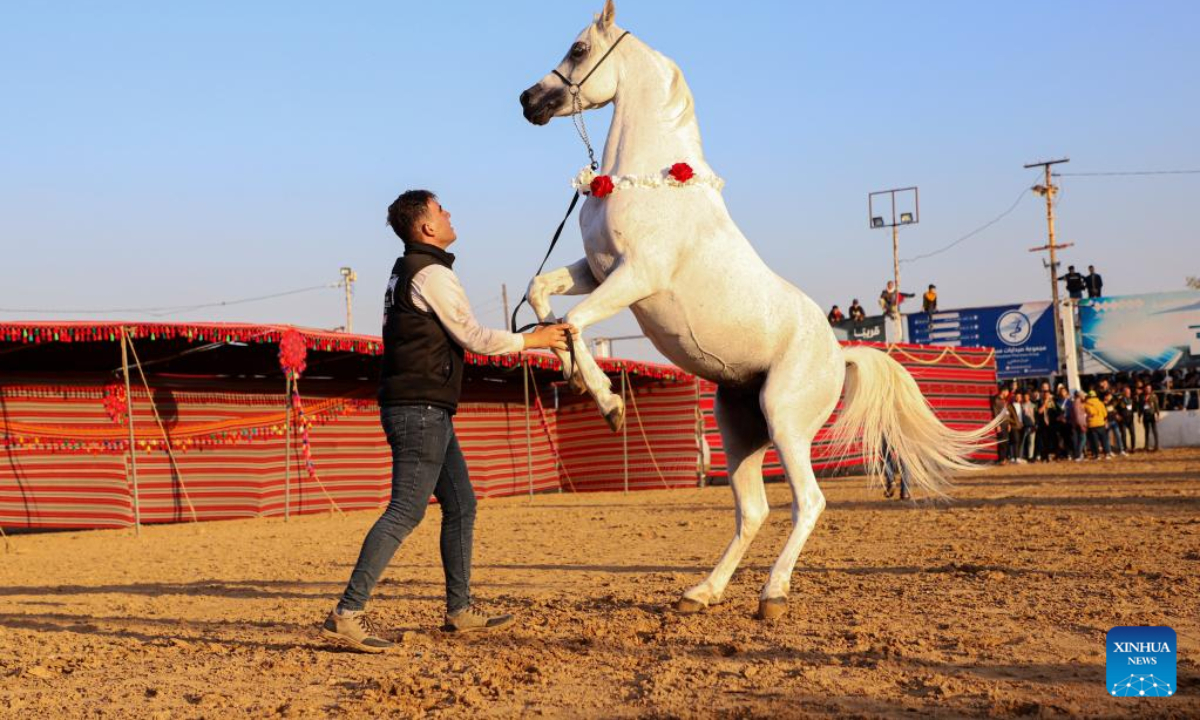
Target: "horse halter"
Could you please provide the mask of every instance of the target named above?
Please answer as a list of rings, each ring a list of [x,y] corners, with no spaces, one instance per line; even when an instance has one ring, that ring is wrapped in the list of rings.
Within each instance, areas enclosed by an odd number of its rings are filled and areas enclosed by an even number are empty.
[[[593,149],[584,124],[581,91],[582,86],[613,52],[620,43],[630,32],[624,31],[599,60],[577,84],[556,69],[551,71],[566,85],[572,99],[572,120],[581,139],[586,146],[592,171],[599,170],[599,165],[595,158]]]

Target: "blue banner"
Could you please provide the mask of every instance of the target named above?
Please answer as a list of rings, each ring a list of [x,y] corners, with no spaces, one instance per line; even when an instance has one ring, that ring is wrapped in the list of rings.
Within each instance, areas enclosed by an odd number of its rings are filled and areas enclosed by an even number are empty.
[[[1164,370],[1175,368],[1200,367],[1200,292],[1192,291],[1174,292],[1099,298],[1080,301],[1079,310],[1081,343],[1083,351],[1081,373],[1120,371]]]
[[[921,313],[907,316],[907,338],[909,342],[928,345],[990,347],[996,351],[997,378],[1004,379],[1052,375],[1057,371],[1058,363],[1053,314],[1050,302],[1034,302],[1025,304],[966,309],[928,314]]]

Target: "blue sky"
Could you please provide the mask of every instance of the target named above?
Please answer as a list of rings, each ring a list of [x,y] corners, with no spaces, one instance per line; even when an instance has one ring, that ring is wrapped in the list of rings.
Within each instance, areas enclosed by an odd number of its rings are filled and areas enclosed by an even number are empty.
[[[0,308],[56,310],[172,306],[237,299],[334,282],[343,264],[357,270],[356,330],[376,332],[387,274],[400,245],[384,224],[385,206],[403,189],[421,186],[437,190],[459,230],[458,270],[481,316],[500,326],[500,283],[519,297],[569,199],[568,181],[587,160],[569,121],[536,128],[522,119],[516,96],[553,66],[601,2],[128,3],[10,2],[0,7],[0,168],[0,245],[5,261]],[[693,91],[709,163],[728,181],[724,196],[737,222],[769,264],[825,307],[857,296],[870,304],[891,271],[890,235],[867,228],[867,192],[911,184],[921,187],[921,223],[900,235],[903,258],[941,248],[1005,211],[1035,179],[1023,163],[1069,155],[1064,172],[1200,169],[1197,128],[1200,6],[1190,2],[826,3],[619,1],[617,22],[680,63]],[[1185,274],[1200,274],[1195,216],[1200,174],[1133,178],[1063,177],[1058,227],[1068,261],[1100,268],[1110,294],[1182,289]],[[1048,298],[1040,257],[1026,249],[1045,242],[1044,207],[1028,192],[1009,216],[952,250],[902,267],[907,288],[937,283],[946,308]],[[167,320],[243,320],[334,327],[344,322],[339,291],[327,289],[270,301],[168,315]],[[574,223],[551,261],[563,265],[582,255]],[[631,315],[598,325],[597,334],[635,333]],[[618,344],[620,354],[654,359],[648,342]],[[588,116],[593,136],[604,137],[606,110]],[[95,316],[3,312],[0,319]],[[153,319],[149,314],[124,312],[104,319]]]

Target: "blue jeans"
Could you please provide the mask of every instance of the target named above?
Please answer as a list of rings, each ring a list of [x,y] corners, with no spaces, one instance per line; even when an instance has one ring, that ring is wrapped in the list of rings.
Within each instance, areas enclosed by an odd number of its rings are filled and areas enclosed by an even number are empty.
[[[471,601],[469,589],[476,501],[464,457],[454,431],[451,414],[445,409],[422,405],[387,406],[381,409],[381,422],[391,448],[393,462],[391,498],[384,512],[366,536],[357,562],[339,605],[343,610],[362,610],[386,567],[402,542],[423,519],[431,496],[436,496],[442,511],[440,549],[446,584],[447,610],[452,613],[467,607]]]
[[[1122,427],[1120,423],[1115,420],[1110,420],[1107,425],[1108,431],[1112,437],[1110,444],[1117,453],[1125,452],[1125,448],[1122,433]]]

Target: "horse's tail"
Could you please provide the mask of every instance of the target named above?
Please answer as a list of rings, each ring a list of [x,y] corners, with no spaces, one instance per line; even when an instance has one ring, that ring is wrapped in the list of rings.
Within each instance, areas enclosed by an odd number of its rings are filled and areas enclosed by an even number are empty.
[[[938,420],[913,378],[903,366],[884,352],[863,345],[842,349],[847,369],[842,409],[833,428],[833,438],[838,447],[847,448],[853,443],[860,444],[868,474],[877,477],[882,473],[884,441],[892,455],[908,473],[910,484],[934,495],[945,496],[951,473],[976,468],[967,460],[994,431],[996,421],[974,431],[959,431],[947,427]]]

